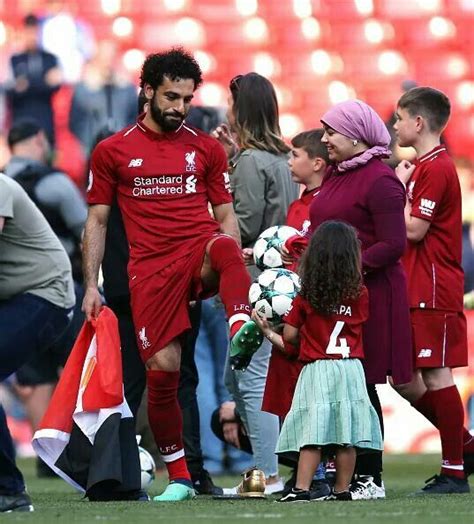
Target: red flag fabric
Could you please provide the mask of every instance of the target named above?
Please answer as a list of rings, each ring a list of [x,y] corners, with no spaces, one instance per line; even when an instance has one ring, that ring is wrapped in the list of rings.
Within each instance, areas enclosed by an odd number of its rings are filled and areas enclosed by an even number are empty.
[[[108,307],[103,307],[97,319],[84,323],[69,357],[48,408],[33,438],[33,446],[38,455],[61,477],[82,492],[87,492],[93,484],[111,478],[120,483],[121,472],[117,473],[116,464],[110,464],[113,474],[101,458],[107,454],[97,450],[97,446],[110,445],[104,432],[117,435],[117,448],[120,455],[119,428],[123,419],[129,418],[133,424],[132,414],[123,396],[122,370],[118,322],[113,312]],[[100,472],[94,471],[92,480],[90,471],[94,470],[93,460],[97,460],[100,456]],[[79,459],[83,462],[90,459],[90,464],[78,464]],[[132,429],[130,438],[134,441],[134,433]],[[97,439],[102,427],[102,436]]]

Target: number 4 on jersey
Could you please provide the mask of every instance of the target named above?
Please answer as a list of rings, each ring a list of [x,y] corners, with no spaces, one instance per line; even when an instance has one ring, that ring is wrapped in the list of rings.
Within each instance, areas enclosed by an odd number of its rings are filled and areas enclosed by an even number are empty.
[[[344,326],[345,322],[341,321],[337,321],[333,330],[330,336],[329,343],[326,349],[326,354],[331,355],[340,355],[344,358],[349,358],[350,354],[350,347],[348,346],[346,338],[342,337],[338,339],[339,336]]]

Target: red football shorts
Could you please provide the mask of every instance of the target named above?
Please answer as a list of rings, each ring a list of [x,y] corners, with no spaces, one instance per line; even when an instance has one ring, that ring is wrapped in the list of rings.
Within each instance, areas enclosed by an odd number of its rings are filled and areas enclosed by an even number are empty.
[[[262,410],[276,415],[282,418],[285,418],[290,409],[299,375],[303,366],[302,362],[295,360],[290,360],[277,349],[273,347],[270,359],[266,382],[262,404]]]
[[[197,298],[201,289],[201,270],[204,258],[207,242],[203,242],[202,246],[190,254],[179,259],[162,270],[137,284],[131,288],[131,305],[138,347],[142,361],[145,362],[156,353],[191,327],[188,311],[190,301]]]
[[[468,365],[467,327],[465,315],[461,312],[417,308],[413,308],[411,312],[412,335],[415,364],[415,368],[463,367]]]

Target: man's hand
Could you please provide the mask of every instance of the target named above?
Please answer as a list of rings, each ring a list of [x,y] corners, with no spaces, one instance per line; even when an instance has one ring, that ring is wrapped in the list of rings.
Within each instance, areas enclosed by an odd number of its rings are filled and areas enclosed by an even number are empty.
[[[82,311],[85,313],[87,321],[98,318],[99,313],[102,306],[102,298],[97,288],[90,287],[86,290],[83,301],[82,306]]]
[[[239,430],[239,424],[236,422],[223,422],[223,432],[224,440],[228,443],[234,446],[238,449],[240,449]]]
[[[15,84],[15,90],[19,93],[23,92],[27,90],[29,86],[29,82],[26,76],[22,75],[17,77]]]
[[[219,409],[219,418],[220,422],[235,422],[236,420],[235,410],[236,406],[235,402],[231,401],[226,402],[222,403]]]
[[[406,186],[407,183],[414,171],[416,166],[407,160],[402,160],[395,169],[395,172],[400,181]]]

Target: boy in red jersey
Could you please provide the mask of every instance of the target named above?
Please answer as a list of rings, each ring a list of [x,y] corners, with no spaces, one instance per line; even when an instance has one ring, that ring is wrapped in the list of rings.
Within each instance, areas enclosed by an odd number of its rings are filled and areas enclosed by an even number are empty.
[[[188,301],[220,292],[228,316],[233,347],[243,344],[258,347],[259,340],[249,340],[243,324],[249,319],[248,290],[251,281],[242,259],[238,225],[234,214],[227,170],[227,156],[218,141],[204,133],[185,124],[195,89],[202,83],[201,70],[193,57],[178,47],[167,52],[149,55],[142,66],[141,86],[149,103],[148,111],[139,117],[137,123],[99,143],[92,155],[88,193],[89,211],[84,240],[84,270],[86,291],[82,307],[89,319],[97,315],[102,303],[97,288],[98,274],[103,255],[108,216],[115,194],[123,217],[130,253],[128,269],[132,311],[140,355],[147,368],[148,410],[150,426],[168,471],[170,482],[164,493],[153,500],[159,501],[177,501],[192,498],[194,493],[185,460],[182,439],[182,417],[177,398],[181,349],[179,338],[190,327]],[[209,214],[208,207],[210,201],[215,219]]]
[[[310,224],[309,217],[309,207],[322,182],[329,160],[327,148],[320,142],[325,130],[321,129],[314,129],[297,134],[291,141],[292,146],[291,153],[288,163],[290,168],[293,181],[304,186],[304,190],[299,199],[294,201],[288,209],[286,224],[295,228],[304,235],[307,231]],[[290,360],[278,350],[273,349],[270,360],[262,406],[262,410],[275,414],[283,419],[289,410],[296,384],[302,365],[297,360]],[[297,262],[287,268],[297,272]]]
[[[411,383],[395,388],[421,413],[436,426],[440,433],[442,450],[441,474],[433,477],[417,494],[441,494],[470,492],[466,477],[470,474],[474,455],[474,439],[463,426],[464,410],[458,390],[453,380],[451,368],[467,365],[467,343],[466,320],[463,313],[463,291],[464,275],[461,265],[462,231],[460,186],[454,165],[439,137],[447,123],[450,113],[450,100],[441,92],[429,87],[418,87],[407,91],[398,102],[395,130],[401,147],[413,146],[417,154],[415,162],[402,161],[396,169],[398,177],[407,186],[407,200],[405,211],[408,245],[403,261],[407,274],[412,326],[414,358],[417,371]]]

